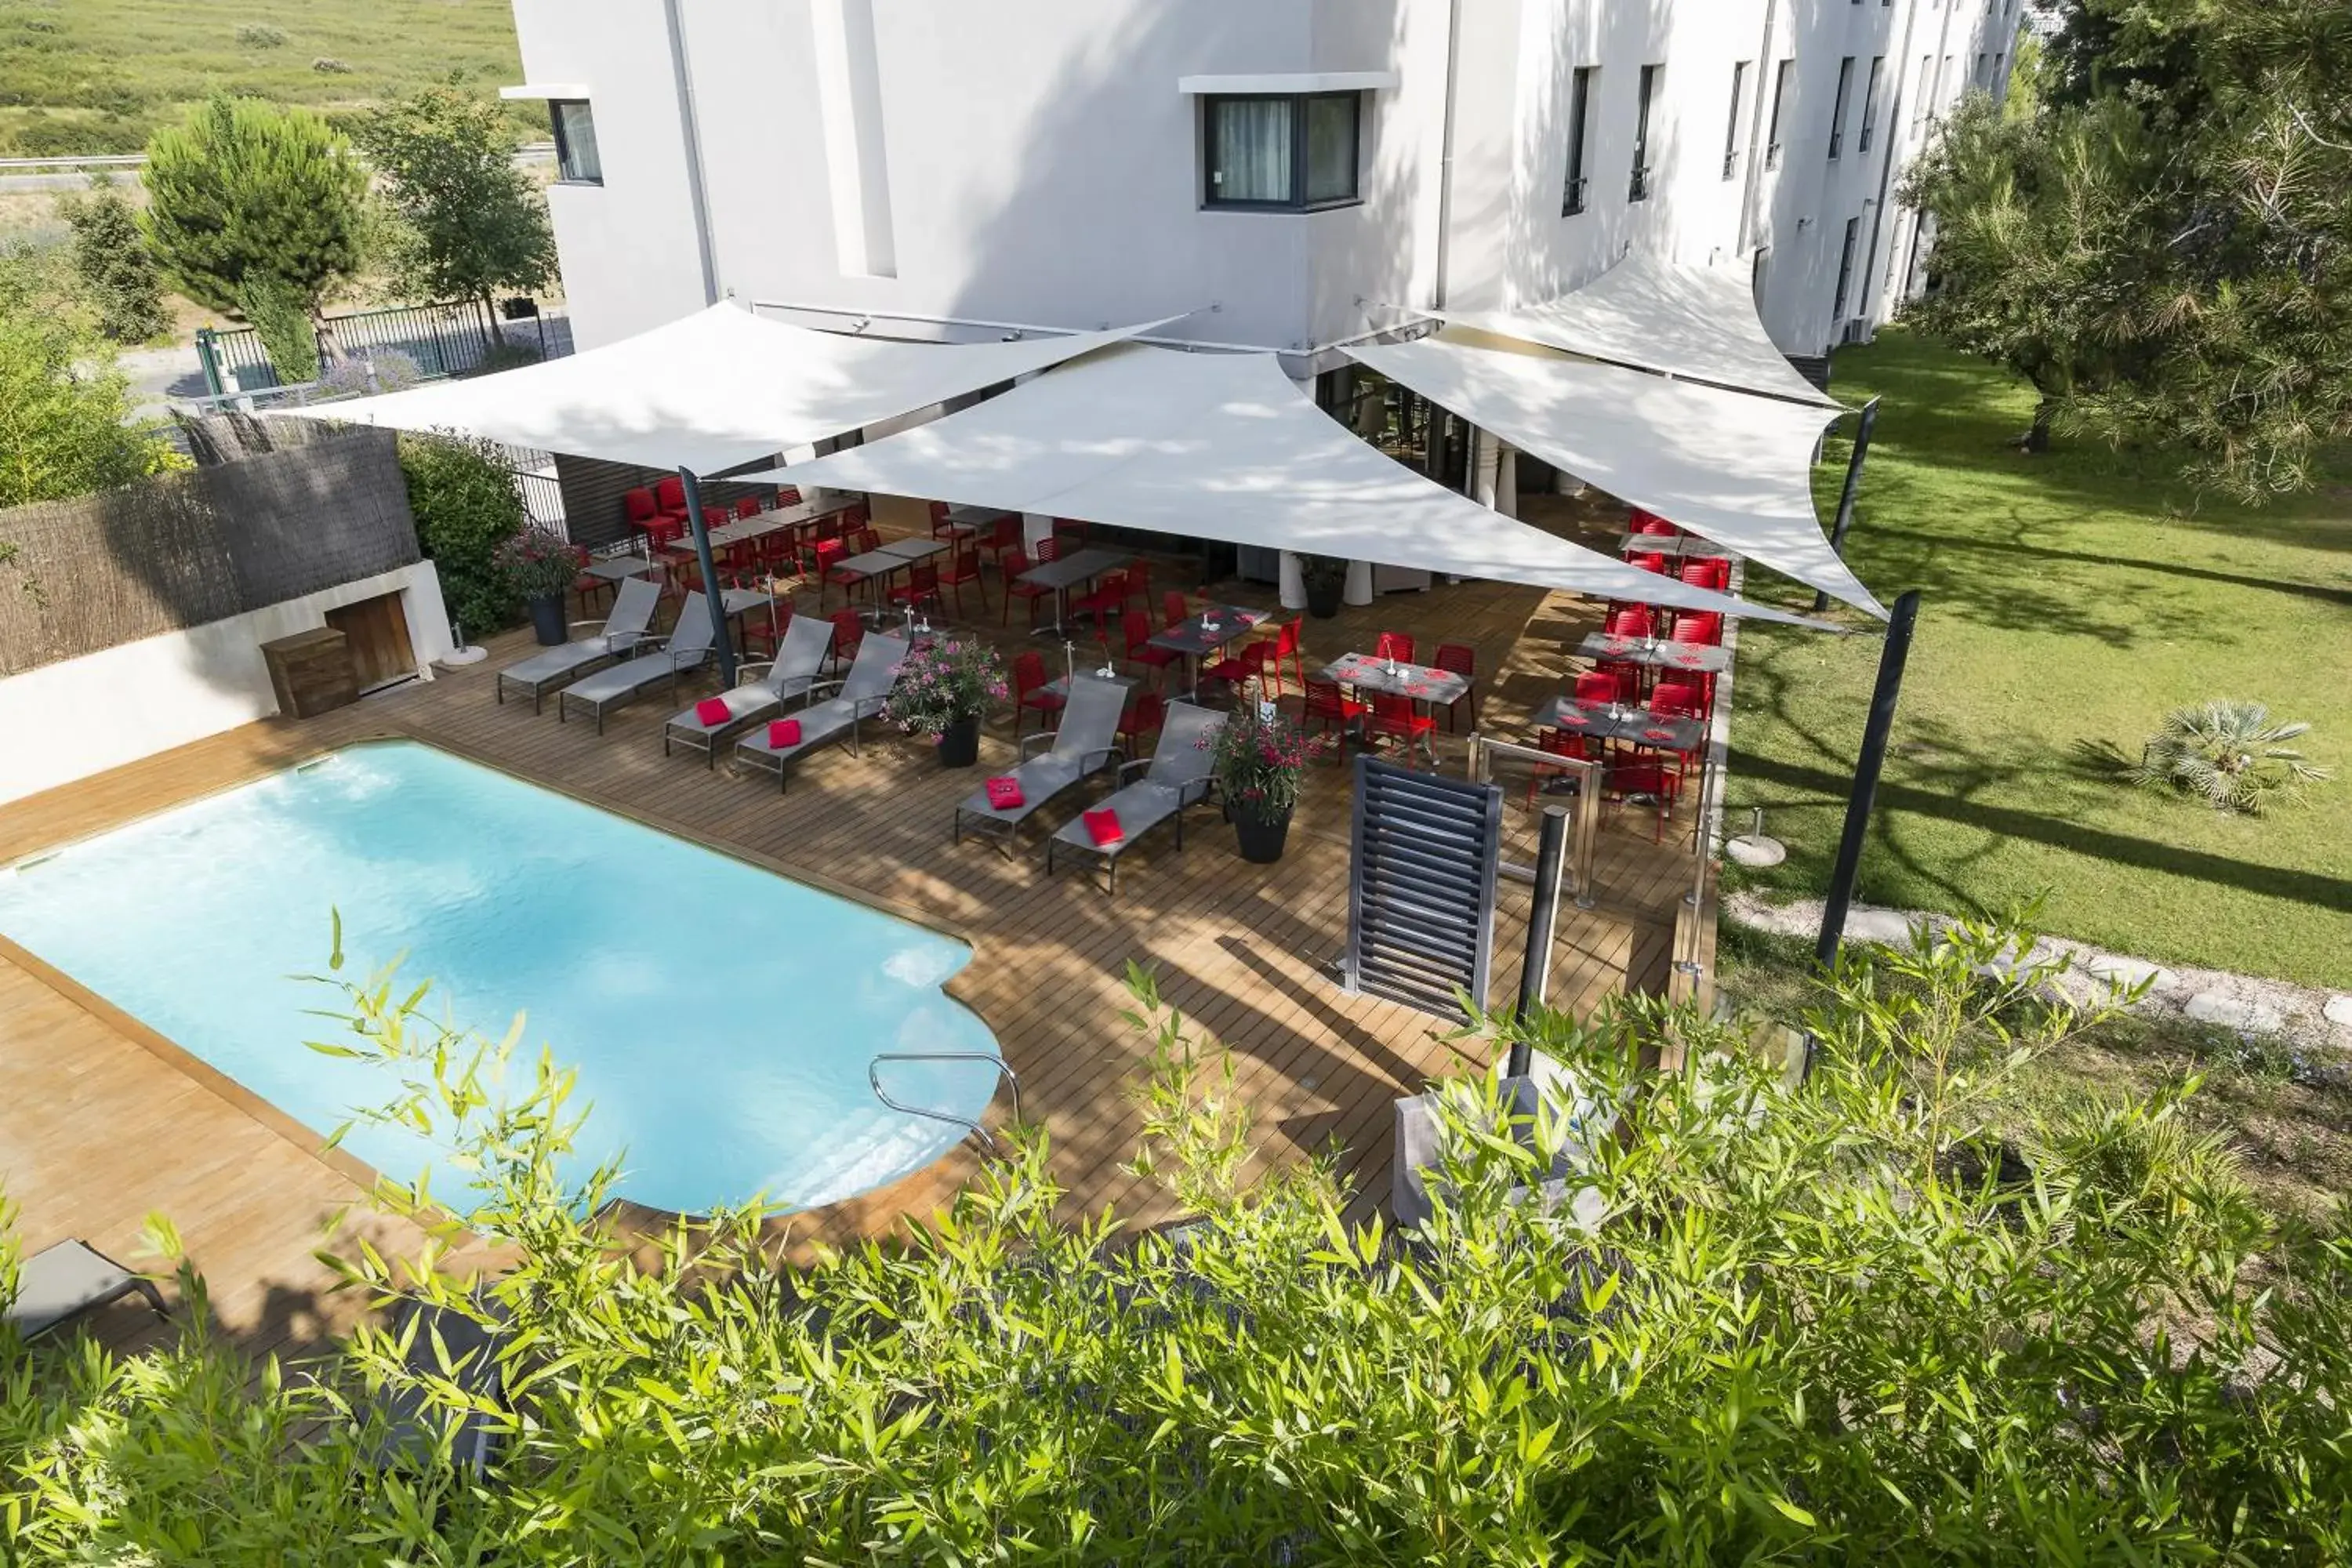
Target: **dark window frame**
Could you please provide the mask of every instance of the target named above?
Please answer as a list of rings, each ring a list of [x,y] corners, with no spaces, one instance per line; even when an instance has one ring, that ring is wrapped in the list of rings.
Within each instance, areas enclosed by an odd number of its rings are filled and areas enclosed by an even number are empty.
[[[1886,56],[1873,56],[1866,80],[1863,101],[1862,121],[1857,135],[1857,152],[1865,153],[1871,150],[1874,139],[1876,112]]]
[[[1653,106],[1659,80],[1664,69],[1664,62],[1643,64],[1640,67],[1637,86],[1637,110],[1633,152],[1629,178],[1629,202],[1644,202],[1651,193],[1650,138]]]
[[[1585,170],[1589,150],[1588,138],[1594,83],[1601,68],[1597,66],[1575,67],[1571,78],[1568,159],[1564,182],[1562,216],[1576,216],[1588,210],[1587,193],[1591,180]]]
[[[1766,141],[1765,165],[1768,170],[1776,170],[1780,167],[1784,153],[1782,132],[1784,129],[1789,85],[1794,73],[1795,61],[1793,57],[1785,57],[1776,62]]]
[[[1827,154],[1829,161],[1838,161],[1842,155],[1851,103],[1852,89],[1856,57],[1842,57],[1833,104]]]
[[[1860,238],[1860,217],[1851,217],[1847,220],[1842,243],[1841,260],[1833,299],[1832,320],[1832,331],[1842,329],[1845,319],[1853,277],[1853,265]]]
[[[562,109],[575,105],[588,112],[593,132],[593,112],[592,100],[585,99],[551,99],[546,100],[556,153],[558,183],[566,184],[601,186],[604,184],[602,167],[600,142],[596,146],[595,170],[593,176],[572,174],[572,150],[564,128]]]
[[[1733,63],[1729,114],[1722,168],[1722,179],[1728,181],[1734,177],[1741,150],[1739,140],[1747,76],[1751,61],[1738,60]]]
[[[1363,204],[1365,94],[1360,89],[1318,93],[1202,94],[1201,110],[1202,210],[1226,212],[1297,213],[1332,210]],[[1231,200],[1219,197],[1215,182],[1217,110],[1222,102],[1277,101],[1290,104],[1291,141],[1290,198],[1280,201]],[[1310,200],[1307,198],[1308,117],[1307,105],[1314,100],[1347,100],[1352,109],[1350,123],[1349,191],[1346,195]]]

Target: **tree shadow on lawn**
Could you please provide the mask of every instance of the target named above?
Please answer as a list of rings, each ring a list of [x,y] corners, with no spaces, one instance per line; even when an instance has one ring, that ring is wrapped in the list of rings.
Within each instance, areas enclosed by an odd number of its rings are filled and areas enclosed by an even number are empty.
[[[2300,598],[2352,610],[2352,588],[2232,573],[2183,563],[2063,550],[2025,542],[2026,525],[2020,524],[2005,538],[1935,536],[1898,528],[1875,530],[1874,541],[1901,540],[1915,547],[1922,559],[1931,559],[1937,552],[1987,552],[2017,556],[2032,561],[2156,574]],[[1968,595],[1970,585],[1993,578],[2005,589],[2033,595],[2015,574],[1941,572],[1939,585]],[[2152,618],[2169,622],[2172,632],[2205,634],[2211,629],[2211,623],[2194,616],[2141,606]]]

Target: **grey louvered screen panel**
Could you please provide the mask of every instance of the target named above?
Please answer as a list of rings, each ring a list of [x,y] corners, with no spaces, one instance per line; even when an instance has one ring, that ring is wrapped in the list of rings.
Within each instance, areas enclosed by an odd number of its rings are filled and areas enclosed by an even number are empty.
[[[1461,1018],[1456,990],[1486,1001],[1492,952],[1502,793],[1497,785],[1446,778],[1360,756],[1355,790],[1350,913],[1345,978],[1349,989],[1402,1002],[1441,1016]]]

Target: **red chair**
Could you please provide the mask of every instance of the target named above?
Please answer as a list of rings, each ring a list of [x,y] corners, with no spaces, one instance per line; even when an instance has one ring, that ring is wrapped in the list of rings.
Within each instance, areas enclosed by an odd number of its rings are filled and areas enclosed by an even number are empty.
[[[1017,515],[1008,515],[997,520],[986,535],[979,541],[977,547],[998,570],[1001,576],[1004,574],[1004,558],[1008,553],[1020,551],[1023,545],[1022,521]]]
[[[625,519],[628,527],[646,532],[660,515],[653,489],[649,487],[636,487],[625,491],[623,497]]]
[[[1617,676],[1596,669],[1577,675],[1572,700],[1580,706],[1605,706],[1622,700],[1622,685]]]
[[[1148,756],[1165,721],[1165,700],[1159,693],[1147,691],[1136,696],[1122,715],[1117,736],[1127,742],[1129,757]]]
[[[1651,610],[1644,605],[1612,606],[1604,624],[1604,632],[1610,636],[1621,637],[1647,637],[1653,634],[1654,624]]]
[[[1065,698],[1045,690],[1048,681],[1043,657],[1035,651],[1024,651],[1014,660],[1011,683],[1016,696],[1015,735],[1017,741],[1022,731],[1024,712],[1034,708],[1047,722],[1065,706]]]
[[[1038,541],[1030,554],[1030,559],[1036,563],[1043,563],[1059,559],[1063,552],[1063,540],[1056,533]]]
[[[786,485],[777,488],[774,497],[774,505],[780,509],[801,505],[804,497],[796,486]]]
[[[1081,520],[1057,517],[1052,520],[1052,535],[1055,541],[1072,539],[1082,545],[1090,538],[1089,525]]]
[[[1022,576],[1031,569],[1030,559],[1016,548],[1004,557],[1004,599],[1000,624],[1008,624],[1012,605],[1017,600],[1026,601],[1029,607],[1029,625],[1033,630],[1038,625],[1040,601],[1050,604],[1055,596],[1055,589],[1021,581]]]
[[[1658,715],[1700,717],[1705,713],[1704,689],[1696,685],[1675,681],[1661,681],[1651,692],[1650,710]]]
[[[1162,629],[1171,628],[1191,618],[1192,614],[1186,595],[1181,590],[1171,589],[1162,592]]]
[[[845,531],[844,514],[836,512],[816,519],[814,523],[813,537],[815,542],[822,542],[840,539]]]
[[[1127,604],[1139,606],[1148,613],[1150,603],[1150,569],[1149,563],[1138,561],[1129,565],[1126,572]]]
[[[935,564],[924,561],[909,567],[907,584],[889,590],[887,598],[891,605],[914,609],[928,605],[941,606],[940,572]]]
[[[733,515],[738,519],[746,519],[759,515],[762,509],[757,496],[746,495],[737,499],[733,506]]]
[[[1665,537],[1674,537],[1681,531],[1675,524],[1643,509],[1636,508],[1632,510],[1630,531],[1640,534]]]
[[[952,558],[949,568],[938,575],[939,586],[953,590],[957,615],[961,616],[964,612],[961,598],[961,586],[968,583],[975,585],[980,595],[983,614],[986,606],[986,591],[982,576],[978,547],[968,540],[951,551]]]
[[[1537,739],[1537,749],[1549,754],[1581,761],[1600,760],[1595,742],[1584,735],[1555,728],[1539,731]],[[1530,809],[1545,780],[1568,773],[1566,768],[1538,762],[1532,766],[1525,804]]]
[[[844,587],[845,604],[856,596],[860,586],[868,586],[873,581],[859,570],[844,570],[844,564],[851,556],[864,553],[854,541],[831,542],[838,547],[838,552],[824,571],[820,585],[820,605],[824,601],[825,588],[836,584]]]
[[[845,668],[853,661],[866,630],[863,616],[854,609],[844,608],[830,616],[834,628],[831,647],[831,658],[836,669]]]
[[[1597,673],[1614,681],[1616,688],[1616,701],[1629,706],[1638,703],[1645,671],[1642,666],[1629,662],[1599,661],[1595,668]]]
[[[772,587],[772,614],[764,616],[755,613],[743,616],[741,635],[742,652],[772,659],[794,614],[794,607],[789,596],[774,594]]]
[[[1275,643],[1269,639],[1260,639],[1235,646],[1227,656],[1203,667],[1201,672],[1202,679],[1224,682],[1237,691],[1244,680],[1255,676],[1263,681],[1273,660]]]
[[[1712,612],[1686,612],[1677,616],[1670,641],[1686,646],[1716,647],[1721,645],[1723,622],[1721,615]]]
[[[1273,695],[1278,697],[1282,694],[1284,660],[1289,660],[1295,676],[1303,689],[1305,682],[1302,648],[1303,617],[1296,617],[1279,627],[1274,639],[1271,652],[1265,656],[1267,673],[1271,675]]]
[[[1469,715],[1475,731],[1478,713],[1475,683],[1475,650],[1465,645],[1448,643],[1439,645],[1434,657],[1434,668],[1461,676],[1471,684],[1465,696],[1447,705],[1445,711],[1448,732],[1454,733],[1455,715],[1463,702],[1470,704]]]
[[[1370,712],[1369,704],[1348,698],[1338,684],[1307,677],[1302,682],[1304,693],[1301,725],[1315,724],[1322,734],[1336,731],[1339,738],[1338,747],[1343,760],[1347,734],[1360,724]]]
[[[706,505],[703,509],[703,521],[707,530],[714,530],[724,526],[732,520],[732,516],[726,507],[715,505]]]
[[[583,613],[591,611],[599,594],[617,595],[617,583],[583,572],[575,579],[573,589]]]
[[[866,521],[845,531],[845,537],[852,553],[871,553],[881,548],[878,533],[870,521]]]
[[[870,504],[860,501],[845,509],[842,514],[842,530],[845,534],[870,528],[872,520]]]
[[[1402,663],[1413,663],[1415,643],[1412,636],[1384,631],[1379,634],[1374,652],[1376,658],[1385,660],[1392,659]]]
[[[1129,609],[1121,616],[1126,658],[1130,666],[1140,666],[1151,671],[1154,680],[1164,687],[1168,667],[1182,662],[1184,655],[1172,649],[1151,647],[1150,640],[1154,634],[1147,616]]]
[[[1103,575],[1093,591],[1078,596],[1073,603],[1074,613],[1090,616],[1094,621],[1097,636],[1107,649],[1109,644],[1109,623],[1114,616],[1122,613],[1128,598],[1127,574],[1123,571],[1111,571]]]
[[[1686,557],[1681,563],[1677,577],[1687,585],[1714,589],[1717,568],[1721,567],[1726,569],[1727,579],[1727,563],[1716,558],[1699,557]]]
[[[655,486],[657,512],[684,520],[688,513],[682,481],[677,475],[664,475]]]
[[[1668,574],[1667,558],[1662,553],[1651,552],[1629,552],[1627,557],[1628,562],[1642,570],[1663,575]]]
[[[1658,807],[1654,842],[1662,842],[1664,826],[1680,794],[1682,780],[1679,769],[1670,768],[1656,759],[1620,760],[1604,771],[1604,795],[1622,802],[1629,795],[1637,794],[1652,795]]]
[[[1433,761],[1433,742],[1434,719],[1419,711],[1412,699],[1402,695],[1374,694],[1365,732],[1372,738],[1389,737],[1403,742],[1409,757],[1412,746],[1418,742],[1427,749]]]

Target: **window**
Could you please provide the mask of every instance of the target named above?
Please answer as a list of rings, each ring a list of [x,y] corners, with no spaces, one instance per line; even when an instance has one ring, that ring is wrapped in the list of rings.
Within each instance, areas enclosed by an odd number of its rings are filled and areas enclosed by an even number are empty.
[[[1855,57],[1844,57],[1841,61],[1834,100],[1827,157],[1833,162],[1841,156],[1845,132],[1855,60]]]
[[[1768,168],[1776,169],[1780,166],[1782,154],[1781,132],[1787,93],[1793,65],[1793,59],[1784,58],[1777,63],[1768,129],[1766,163]]]
[[[559,178],[562,183],[596,184],[604,183],[591,106],[586,100],[550,100],[549,103],[553,138],[556,144]]]
[[[1308,95],[1207,96],[1203,103],[1207,206],[1265,210],[1307,210],[1359,201],[1361,95],[1350,92]]]
[[[1922,55],[1920,61],[1915,95],[1914,114],[1914,131],[1924,127],[1930,112],[1933,59],[1932,55]]]
[[[1857,151],[1866,153],[1871,148],[1874,141],[1876,104],[1883,76],[1884,57],[1873,57],[1867,75],[1862,110],[1862,121],[1857,141]]]
[[[2006,83],[2006,54],[2005,51],[1994,54],[1991,77],[1988,89],[1997,94],[2004,93]]]
[[[1836,282],[1832,311],[1832,323],[1842,323],[1845,317],[1859,237],[1859,217],[1848,218],[1844,230],[1840,266]]]
[[[1980,89],[1990,89],[1990,55],[1980,51],[1976,58],[1972,80],[1972,84]]]
[[[1750,61],[1738,61],[1734,63],[1728,120],[1722,170],[1722,178],[1728,181],[1734,177],[1739,154],[1739,133],[1742,118],[1746,79]]]
[[[1569,150],[1564,193],[1563,216],[1572,216],[1585,211],[1588,182],[1586,171],[1590,120],[1598,67],[1580,67],[1573,71],[1569,114]]]
[[[1630,179],[1629,200],[1638,202],[1645,200],[1650,193],[1650,130],[1653,103],[1664,68],[1663,64],[1643,65],[1640,70],[1634,150]]]
[[[1935,78],[1935,89],[1932,100],[1935,112],[1940,113],[1948,89],[1956,80],[1955,64],[1957,57],[1946,54],[1942,58]]]

